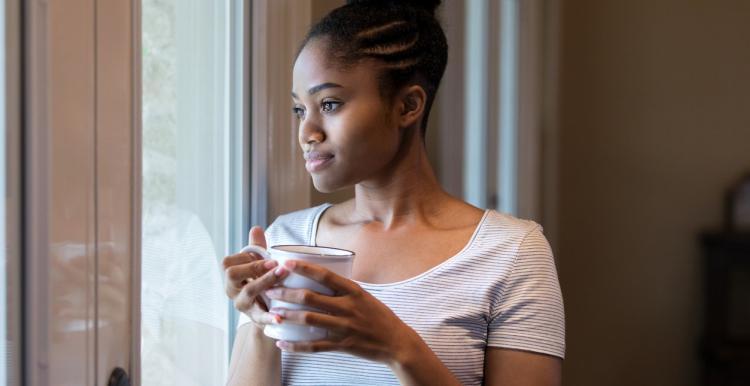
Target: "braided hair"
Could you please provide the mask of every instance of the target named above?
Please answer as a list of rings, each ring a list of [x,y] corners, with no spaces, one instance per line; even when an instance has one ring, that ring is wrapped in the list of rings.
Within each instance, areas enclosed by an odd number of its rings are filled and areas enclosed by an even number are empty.
[[[441,0],[413,0],[409,1],[387,0],[348,0],[346,5],[332,11],[311,28],[301,46],[300,51],[313,39],[325,39],[327,55],[335,65],[345,68],[355,65],[364,60],[372,60],[380,66],[378,78],[381,95],[390,101],[400,89],[410,83],[416,83],[423,87],[427,95],[422,126],[423,134],[426,127],[428,115],[447,63],[447,42],[443,31],[434,14]]]

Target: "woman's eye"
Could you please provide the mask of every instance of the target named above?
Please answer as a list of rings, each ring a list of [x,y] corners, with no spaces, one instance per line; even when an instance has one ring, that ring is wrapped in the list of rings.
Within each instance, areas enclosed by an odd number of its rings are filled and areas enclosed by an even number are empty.
[[[321,106],[323,112],[331,112],[336,110],[341,104],[341,102],[331,101],[324,101]]]
[[[292,110],[294,116],[299,119],[303,119],[305,114],[305,112],[303,108],[297,107],[293,107]]]

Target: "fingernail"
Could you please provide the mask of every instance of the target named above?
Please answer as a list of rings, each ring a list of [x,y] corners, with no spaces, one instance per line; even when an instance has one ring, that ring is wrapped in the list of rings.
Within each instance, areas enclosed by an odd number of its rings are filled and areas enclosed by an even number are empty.
[[[282,318],[281,316],[277,314],[278,315],[273,315],[273,323],[276,324],[281,324],[282,320]]]
[[[277,261],[273,260],[267,260],[263,265],[265,268],[270,269],[278,265]]]
[[[273,308],[268,312],[270,312],[281,317],[285,317],[285,310],[280,308]]]
[[[295,266],[295,262],[293,261],[287,261],[285,262],[284,263],[284,267],[289,268],[287,269],[292,270]]]
[[[286,271],[284,268],[285,267],[279,267],[274,271],[274,275],[275,275],[279,277],[283,275]]]
[[[289,346],[289,344],[285,341],[277,341],[276,344],[277,347],[282,350],[286,350]]]

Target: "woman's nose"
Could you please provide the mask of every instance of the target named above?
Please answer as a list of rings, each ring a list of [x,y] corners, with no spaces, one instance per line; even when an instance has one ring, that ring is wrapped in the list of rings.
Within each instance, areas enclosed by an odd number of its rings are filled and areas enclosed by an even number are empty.
[[[308,118],[300,121],[299,136],[299,141],[302,146],[311,144],[320,143],[324,141],[326,137],[325,133],[321,126],[312,119]]]

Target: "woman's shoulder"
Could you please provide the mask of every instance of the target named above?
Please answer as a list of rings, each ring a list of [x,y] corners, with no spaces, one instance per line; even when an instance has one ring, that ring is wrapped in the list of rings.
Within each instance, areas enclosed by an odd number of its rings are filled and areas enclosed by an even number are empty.
[[[280,244],[284,243],[297,244],[308,244],[315,224],[318,218],[331,204],[326,203],[320,205],[291,212],[280,215],[276,218],[266,231],[266,237],[270,244]]]
[[[542,226],[533,220],[520,218],[510,214],[498,211],[494,209],[488,209],[485,221],[486,225],[505,232],[522,233],[527,233],[536,229],[541,230]]]
[[[279,225],[291,223],[307,222],[314,221],[318,216],[321,212],[327,209],[333,204],[325,203],[313,207],[302,209],[282,214],[277,217],[271,225]]]
[[[517,251],[522,244],[535,243],[538,241],[546,241],[543,232],[542,226],[534,221],[516,217],[510,214],[500,212],[493,209],[487,209],[475,239],[475,245],[493,249],[498,248]]]

